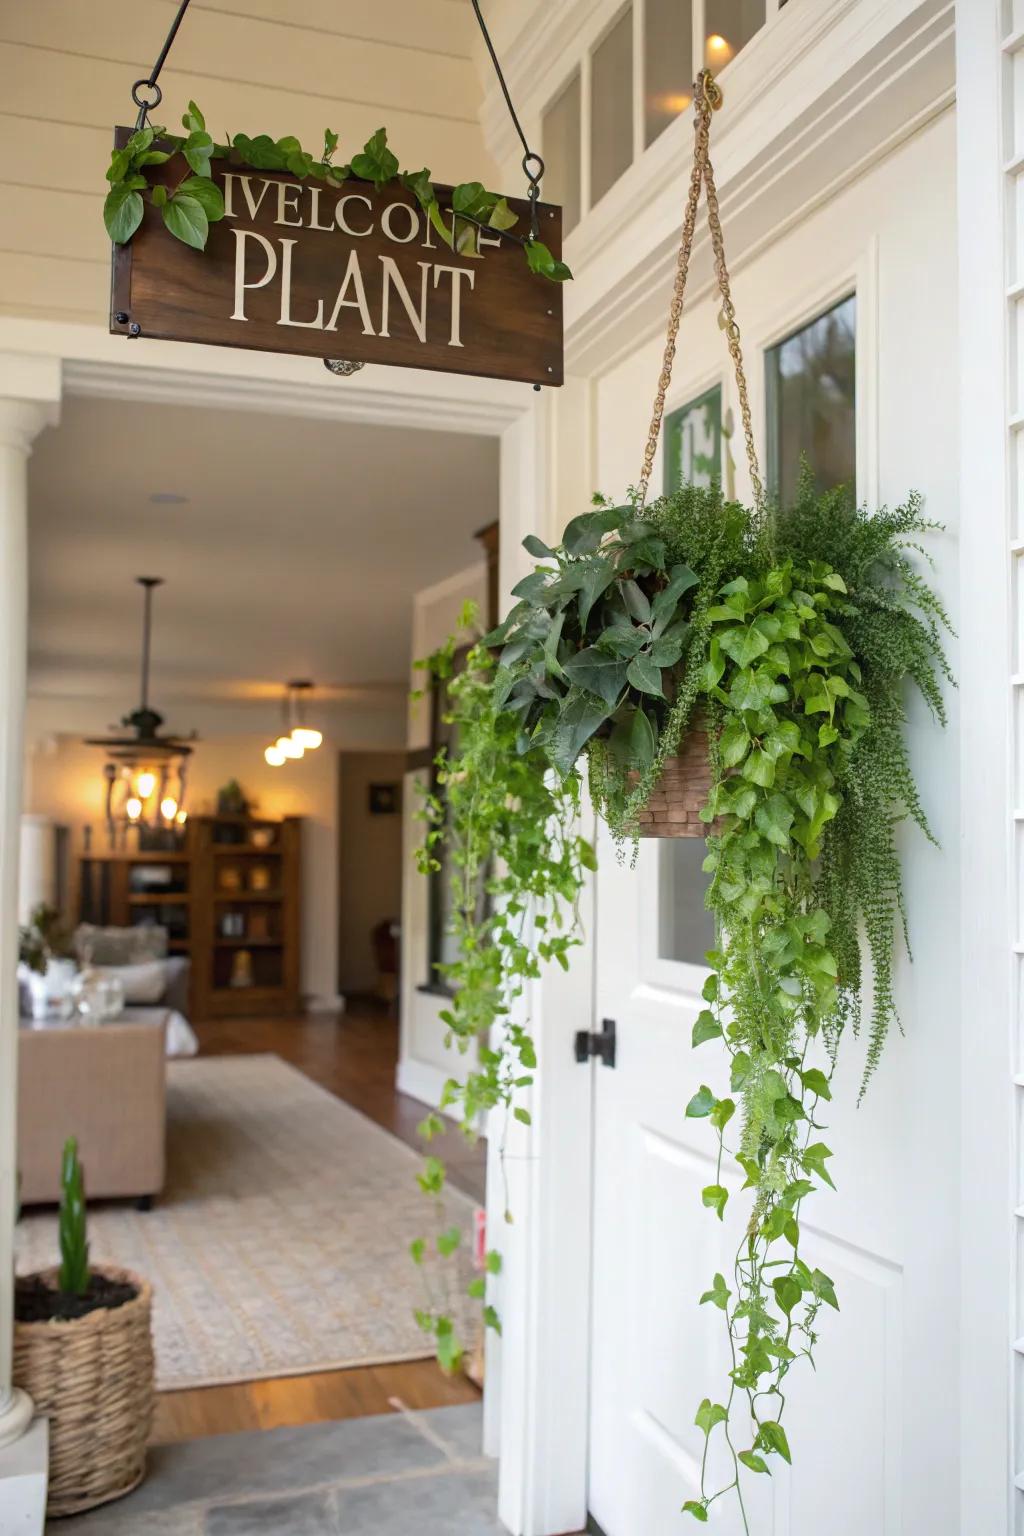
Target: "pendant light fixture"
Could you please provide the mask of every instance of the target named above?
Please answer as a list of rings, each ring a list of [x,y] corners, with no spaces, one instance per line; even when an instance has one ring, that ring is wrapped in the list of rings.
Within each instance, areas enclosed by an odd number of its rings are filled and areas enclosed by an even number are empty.
[[[159,734],[164,719],[149,703],[153,590],[164,580],[156,577],[136,577],[144,593],[141,674],[141,702],[137,708],[122,718],[121,726],[131,729],[132,734],[87,739],[86,745],[102,747],[108,758],[104,768],[106,817],[111,833],[118,827],[136,825],[146,828],[183,829],[187,819],[185,804],[187,759],[191,755],[195,732],[184,738]]]
[[[307,750],[314,750],[322,744],[323,736],[321,732],[307,723],[305,713],[306,700],[315,685],[311,681],[303,679],[289,682],[286,686],[282,701],[283,733],[272,743],[266,747],[264,754],[265,760],[271,767],[282,767],[288,760],[300,760]]]

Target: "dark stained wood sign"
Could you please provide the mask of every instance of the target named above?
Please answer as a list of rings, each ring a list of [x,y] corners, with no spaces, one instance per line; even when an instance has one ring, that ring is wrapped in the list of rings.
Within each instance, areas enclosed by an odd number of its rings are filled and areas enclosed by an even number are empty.
[[[482,234],[479,254],[457,254],[445,245],[410,191],[394,181],[378,191],[372,183],[352,179],[339,187],[214,160],[211,170],[225,198],[225,218],[211,225],[206,251],[196,251],[170,235],[148,198],[142,223],[127,246],[114,246],[110,328],[112,333],[496,377],[539,384],[562,385],[562,285],[530,271],[519,244]],[[540,203],[540,236],[556,258],[561,255],[561,209]],[[518,216],[517,234],[530,228],[527,201],[507,199]],[[449,188],[437,187],[438,197],[447,219]],[[117,144],[122,145],[131,130],[117,129]]]

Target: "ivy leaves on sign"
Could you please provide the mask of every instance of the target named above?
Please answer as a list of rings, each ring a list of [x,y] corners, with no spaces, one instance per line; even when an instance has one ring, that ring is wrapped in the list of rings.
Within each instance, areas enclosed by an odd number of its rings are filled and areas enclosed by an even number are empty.
[[[220,145],[214,140],[197,105],[191,100],[181,122],[185,135],[171,135],[162,127],[139,128],[121,149],[114,149],[106,175],[111,185],[104,202],[104,223],[114,244],[128,244],[143,220],[146,196],[161,212],[165,226],[172,235],[195,249],[205,250],[209,225],[224,217],[223,195],[211,178],[212,161],[220,160],[262,171],[286,172],[301,180],[316,180],[337,189],[349,178],[365,181],[380,189],[396,180],[411,191],[444,244],[463,255],[478,253],[480,231],[510,232],[519,220],[503,196],[486,190],[480,182],[463,183],[452,189],[450,209],[442,209],[428,169],[405,173],[387,142],[386,128],[378,129],[347,164],[334,163],[340,136],[326,129],[321,155],[314,157],[293,134],[276,139],[264,134],[253,137],[240,132]],[[571,280],[572,272],[539,240],[530,235],[519,238],[530,270],[556,282]],[[152,167],[163,166],[181,157],[182,175],[174,186],[151,182],[146,172]]]

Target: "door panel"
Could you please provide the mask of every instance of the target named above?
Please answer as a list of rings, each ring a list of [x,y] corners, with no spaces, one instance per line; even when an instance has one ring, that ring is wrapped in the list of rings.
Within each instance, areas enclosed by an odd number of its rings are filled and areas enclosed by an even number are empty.
[[[745,1197],[730,1199],[724,1224],[702,1207],[700,1190],[714,1179],[714,1140],[706,1121],[686,1121],[684,1106],[701,1081],[721,1095],[729,1090],[725,1056],[713,1043],[693,1052],[690,1036],[706,971],[697,965],[665,959],[665,936],[675,930],[658,903],[679,898],[679,871],[698,867],[655,842],[643,842],[635,869],[620,865],[607,837],[599,853],[597,1015],[618,1022],[617,1066],[593,1066],[595,1102],[594,1261],[590,1509],[607,1536],[683,1536],[699,1527],[679,1511],[684,1500],[697,1496],[704,1439],[692,1420],[701,1398],[724,1399],[729,1346],[722,1314],[697,1302],[717,1270],[728,1276],[747,1214]],[[892,1089],[872,1092],[861,1111],[856,1109],[858,1065],[840,1070],[828,1141],[835,1147],[839,1192],[816,1195],[804,1205],[802,1254],[834,1277],[842,1311],[821,1318],[816,1374],[803,1361],[790,1375],[785,1420],[795,1459],[792,1472],[775,1458],[772,1478],[744,1476],[744,1493],[751,1530],[762,1536],[899,1536],[902,1525],[903,1275],[898,1213],[879,1200],[886,1163],[902,1153]],[[709,1527],[727,1536],[743,1531],[733,1498],[716,1505]],[[721,1432],[712,1438],[711,1487],[728,1480]],[[743,1176],[726,1162],[722,1180],[735,1196]],[[748,1445],[740,1416],[738,1448]]]

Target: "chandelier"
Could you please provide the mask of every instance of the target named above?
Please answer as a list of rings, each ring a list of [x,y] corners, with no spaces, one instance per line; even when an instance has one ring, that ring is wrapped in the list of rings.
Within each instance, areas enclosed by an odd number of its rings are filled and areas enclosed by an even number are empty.
[[[264,753],[265,761],[272,767],[282,767],[287,761],[301,759],[306,751],[319,747],[323,740],[322,732],[307,725],[305,717],[305,702],[314,685],[310,680],[296,680],[286,684],[282,704],[283,731],[272,744],[267,746]]]
[[[130,826],[180,832],[187,821],[185,802],[187,760],[193,750],[190,743],[197,738],[194,732],[185,738],[159,734],[164,718],[150,706],[149,693],[153,589],[162,584],[163,578],[136,577],[144,592],[141,674],[141,702],[137,708],[122,718],[120,724],[133,733],[86,740],[86,744],[103,748],[108,759],[103,769],[106,783],[105,810],[107,823],[112,834],[116,828]]]

